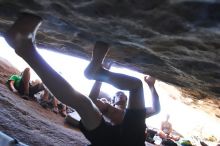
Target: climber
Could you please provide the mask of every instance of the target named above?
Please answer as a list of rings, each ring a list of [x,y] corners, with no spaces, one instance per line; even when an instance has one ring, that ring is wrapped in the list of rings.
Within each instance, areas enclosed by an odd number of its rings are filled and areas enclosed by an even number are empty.
[[[84,72],[85,76],[89,79],[108,83],[116,87],[121,90],[129,90],[129,95],[128,104],[124,115],[123,122],[119,125],[111,125],[104,121],[102,114],[95,105],[90,98],[77,91],[61,76],[50,66],[46,62],[36,50],[35,38],[36,32],[40,25],[42,20],[42,18],[36,15],[27,13],[23,13],[15,22],[5,34],[5,38],[11,47],[15,49],[16,54],[23,58],[35,71],[53,94],[62,102],[74,108],[79,114],[81,118],[80,125],[80,129],[85,136],[91,143],[92,145],[99,146],[135,146],[145,146],[145,130],[146,126],[145,124],[146,112],[144,95],[142,81],[134,77],[122,74],[111,72],[102,67],[102,63],[109,49],[109,45],[105,42],[97,41],[93,50],[92,60]],[[153,97],[156,91],[153,83],[150,87],[152,95]]]

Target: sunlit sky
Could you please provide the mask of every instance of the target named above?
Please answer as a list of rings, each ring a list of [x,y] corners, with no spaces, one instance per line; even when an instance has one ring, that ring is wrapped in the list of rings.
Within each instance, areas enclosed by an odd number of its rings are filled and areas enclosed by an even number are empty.
[[[146,124],[156,128],[160,128],[161,122],[165,120],[166,115],[169,114],[170,116],[170,120],[175,130],[185,136],[189,136],[194,135],[198,136],[213,135],[220,139],[220,123],[216,119],[205,113],[189,107],[184,104],[169,97],[172,96],[178,97],[182,95],[176,88],[168,85],[160,81],[157,81],[155,86],[160,98],[161,104],[161,111],[159,114],[147,119],[146,120]],[[61,54],[43,49],[38,49],[39,52],[52,67],[58,72],[76,89],[86,95],[88,95],[92,87],[94,81],[86,79],[83,73],[85,69],[89,62],[88,60],[85,60],[71,56]],[[0,37],[0,56],[8,60],[14,66],[21,71],[26,67],[29,66],[25,61],[15,54],[13,49],[8,46],[4,39],[5,38]],[[117,68],[113,66],[111,67],[111,71],[116,72],[125,73],[140,78],[143,82],[144,75],[128,69],[124,68]],[[113,97],[114,93],[119,90],[108,84],[103,83],[102,91],[107,93],[111,97]],[[151,98],[148,87],[146,83],[144,83],[144,87],[147,107],[151,106]],[[32,81],[39,78],[32,69],[31,76]],[[193,134],[193,130],[201,131],[200,135],[197,133]]]

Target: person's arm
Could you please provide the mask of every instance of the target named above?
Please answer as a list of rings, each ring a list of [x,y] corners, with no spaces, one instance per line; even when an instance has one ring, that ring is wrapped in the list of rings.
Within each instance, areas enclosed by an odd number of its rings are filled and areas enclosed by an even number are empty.
[[[89,97],[93,102],[97,102],[96,101],[99,95],[102,84],[102,82],[96,81],[95,82],[90,92]],[[111,63],[106,62],[104,65],[105,68],[109,70],[111,66],[112,63],[110,62]]]
[[[13,80],[9,80],[9,88],[12,92],[17,93],[19,92],[15,89],[14,84],[15,81]]]
[[[172,132],[173,130],[172,125],[169,121],[169,125],[168,134],[170,135]]]
[[[97,102],[96,101],[99,95],[102,84],[102,82],[96,81],[95,82],[90,92],[89,97],[93,102]]]
[[[105,114],[108,109],[110,105],[107,101],[102,98],[101,99],[97,99],[99,96],[100,91],[102,84],[102,82],[96,81],[95,82],[90,92],[89,97],[98,108],[101,112],[101,113]],[[105,68],[109,70],[111,66],[112,63],[111,62],[109,63],[107,62],[104,64]]]
[[[164,127],[164,122],[162,122],[161,125],[160,130],[163,131]]]
[[[95,104],[101,112],[101,113],[105,115],[108,111],[109,107],[111,106],[109,102],[104,98],[100,98],[102,99],[96,99],[94,103],[95,103]]]
[[[149,76],[145,76],[144,81],[145,79],[145,81],[148,85],[151,92],[152,100],[152,107],[148,108],[146,108],[146,118],[147,118],[154,115],[159,113],[160,111],[160,104],[159,97],[156,90],[154,86],[155,82],[155,78]]]

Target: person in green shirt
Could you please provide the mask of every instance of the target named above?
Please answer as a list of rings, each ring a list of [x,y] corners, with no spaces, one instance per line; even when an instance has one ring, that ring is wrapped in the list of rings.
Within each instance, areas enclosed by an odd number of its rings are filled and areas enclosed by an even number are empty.
[[[31,97],[33,97],[36,93],[41,91],[45,89],[44,85],[42,83],[38,83],[34,85],[33,86],[30,82],[30,68],[26,67],[23,72],[19,75],[20,74],[14,74],[10,76],[7,82],[9,89],[13,92],[17,94],[20,94],[22,97],[23,98],[27,100]]]

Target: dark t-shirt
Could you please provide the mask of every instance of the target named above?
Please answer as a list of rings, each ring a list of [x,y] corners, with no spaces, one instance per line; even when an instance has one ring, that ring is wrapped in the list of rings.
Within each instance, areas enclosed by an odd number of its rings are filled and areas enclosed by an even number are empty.
[[[114,126],[107,122],[102,119],[102,121],[100,125],[95,129],[90,131],[86,130],[81,121],[80,122],[80,129],[87,139],[91,142],[92,146],[145,146],[145,131],[146,127],[145,122],[145,109],[139,110],[135,110],[127,109],[125,115],[123,122],[119,125],[114,125]]]

